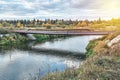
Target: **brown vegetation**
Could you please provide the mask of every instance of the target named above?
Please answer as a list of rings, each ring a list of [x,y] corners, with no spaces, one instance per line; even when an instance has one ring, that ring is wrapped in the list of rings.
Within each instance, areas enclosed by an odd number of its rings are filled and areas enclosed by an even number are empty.
[[[33,28],[40,27],[38,28],[46,27],[46,29],[55,29],[56,27],[62,29],[60,28],[64,29],[68,28],[66,29],[74,29],[78,28],[77,29],[81,28],[86,27],[96,30],[102,31],[106,30],[104,31],[111,31],[120,30],[120,18],[116,19],[112,18],[114,19],[108,20],[101,20],[100,18],[97,20],[90,21],[88,20],[63,20],[65,19],[57,20],[59,19],[53,20],[50,19],[40,20],[35,19],[31,20],[0,20],[0,27],[16,27],[18,28],[25,27],[29,28],[27,27],[35,27]]]
[[[93,40],[89,43],[86,49],[88,50],[86,51],[91,51],[90,58],[89,56],[86,60],[86,61],[83,62],[83,64],[81,64],[80,68],[75,69],[75,68],[70,69],[66,70],[63,72],[58,72],[50,74],[49,74],[41,79],[42,80],[119,80],[120,78],[120,49],[119,51],[120,47],[120,43],[119,42],[116,44],[112,45],[112,47],[107,47],[106,42],[104,41],[109,40],[111,40],[116,37],[116,36],[120,34],[120,33],[116,32],[116,33],[111,34],[107,36],[105,36],[99,39]]]

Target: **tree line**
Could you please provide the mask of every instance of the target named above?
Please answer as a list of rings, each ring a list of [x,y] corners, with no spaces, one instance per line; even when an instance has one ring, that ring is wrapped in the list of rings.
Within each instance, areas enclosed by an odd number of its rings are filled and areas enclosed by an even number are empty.
[[[75,28],[84,27],[88,27],[97,29],[104,28],[107,26],[117,26],[119,29],[120,25],[120,18],[113,18],[110,20],[101,20],[101,18],[100,18],[96,20],[86,20],[88,19],[84,20],[70,20],[72,19],[67,20],[61,19],[62,20],[57,19],[53,20],[54,19],[47,19],[43,20],[37,19],[29,20],[23,19],[25,20],[5,20],[1,19],[0,22],[0,27],[19,27],[17,28],[24,27],[45,27],[49,29],[49,28],[53,27],[53,28],[57,27],[66,28]]]

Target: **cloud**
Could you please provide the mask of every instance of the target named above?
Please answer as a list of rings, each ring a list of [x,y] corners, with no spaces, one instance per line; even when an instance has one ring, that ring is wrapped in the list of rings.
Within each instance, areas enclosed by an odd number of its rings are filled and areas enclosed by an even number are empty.
[[[20,17],[24,18],[28,17],[30,18],[37,17],[42,17],[42,16],[50,18],[60,18],[60,17],[64,18],[68,18],[73,17],[80,18],[80,17],[82,18],[86,16],[86,18],[93,17],[93,18],[98,17],[106,17],[104,16],[113,17],[120,17],[119,13],[120,13],[119,9],[120,7],[119,2],[120,4],[120,0],[0,0],[0,18],[3,18],[7,16],[9,18],[10,16],[10,18],[14,17],[18,18]],[[6,13],[10,13],[11,14],[6,14]]]

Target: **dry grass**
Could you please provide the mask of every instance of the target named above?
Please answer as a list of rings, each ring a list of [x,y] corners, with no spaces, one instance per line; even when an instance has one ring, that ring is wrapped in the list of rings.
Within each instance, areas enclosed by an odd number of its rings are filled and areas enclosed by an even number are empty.
[[[83,71],[82,73],[81,71],[81,75],[80,73],[78,79],[83,80],[119,80],[120,78],[119,74],[120,76],[120,66],[119,68],[120,64],[119,62],[116,62],[116,59],[117,61],[119,57],[104,56],[94,56],[94,57],[87,59],[87,60],[84,65],[82,65],[80,69],[84,70]]]
[[[39,80],[120,80],[120,45],[119,41],[117,44],[112,45],[112,47],[110,47],[110,48],[106,46],[106,42],[104,41],[108,40],[112,40],[115,37],[120,34],[120,32],[116,32],[116,33],[108,35],[103,38],[96,40],[90,42],[92,43],[87,46],[87,51],[94,50],[91,53],[94,55],[92,56],[87,58],[80,67],[81,68],[76,69],[72,68],[74,69],[70,69],[63,71],[65,72],[59,72],[50,74]]]
[[[102,56],[96,55],[96,56],[89,58],[82,64],[80,68],[76,69],[72,68],[74,69],[70,69],[63,71],[65,72],[58,72],[50,74],[39,80],[119,80],[120,78],[120,57],[119,59],[120,55],[119,57],[106,56]]]

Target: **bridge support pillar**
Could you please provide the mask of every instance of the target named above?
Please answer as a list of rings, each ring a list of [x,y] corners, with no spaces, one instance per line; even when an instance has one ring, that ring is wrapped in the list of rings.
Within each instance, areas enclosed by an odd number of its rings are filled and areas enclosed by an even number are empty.
[[[30,40],[36,40],[36,38],[32,35],[34,34],[26,34],[27,38]]]

